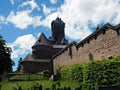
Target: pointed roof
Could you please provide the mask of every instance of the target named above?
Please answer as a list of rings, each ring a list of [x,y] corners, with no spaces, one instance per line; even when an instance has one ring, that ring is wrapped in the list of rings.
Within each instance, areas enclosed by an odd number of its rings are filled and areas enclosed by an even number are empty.
[[[23,59],[22,63],[24,61],[34,61],[33,57],[29,54]]]
[[[50,42],[49,41],[43,33],[41,33],[41,34],[33,46],[40,45],[46,45],[51,46]]]

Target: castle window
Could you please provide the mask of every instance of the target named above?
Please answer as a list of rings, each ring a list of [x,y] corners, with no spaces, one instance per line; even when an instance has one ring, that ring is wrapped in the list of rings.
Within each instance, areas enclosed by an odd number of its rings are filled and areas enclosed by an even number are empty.
[[[120,35],[120,30],[117,31],[118,35]]]
[[[88,45],[90,42],[89,38],[87,41]]]
[[[68,56],[69,54],[72,59],[72,49],[70,45],[69,49],[69,53]]]
[[[97,39],[97,35],[95,35],[94,38]]]
[[[103,30],[103,34],[106,34],[106,32],[107,31]]]
[[[111,56],[108,57],[109,60],[114,58]]]
[[[81,46],[84,47],[84,44],[82,42]]]
[[[41,42],[40,38],[38,41]]]

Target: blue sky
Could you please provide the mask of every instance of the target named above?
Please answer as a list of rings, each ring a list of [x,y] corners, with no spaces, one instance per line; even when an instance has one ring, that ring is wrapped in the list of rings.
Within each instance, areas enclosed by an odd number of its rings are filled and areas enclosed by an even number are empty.
[[[13,52],[12,51],[11,57],[14,62],[15,62],[15,67],[14,65],[13,70],[16,70],[17,64],[18,61],[20,57],[25,58],[26,54],[31,53],[31,48],[32,46],[35,42],[37,38],[40,34],[42,31],[47,37],[51,36],[51,21],[57,19],[55,18],[59,17],[66,23],[65,26],[65,33],[66,37],[69,41],[70,42],[74,40],[75,41],[80,41],[93,32],[98,25],[102,26],[103,25],[108,22],[113,25],[116,25],[120,23],[120,0],[101,0],[103,1],[97,0],[48,0],[0,0],[0,33],[6,41],[7,45],[11,47]]]

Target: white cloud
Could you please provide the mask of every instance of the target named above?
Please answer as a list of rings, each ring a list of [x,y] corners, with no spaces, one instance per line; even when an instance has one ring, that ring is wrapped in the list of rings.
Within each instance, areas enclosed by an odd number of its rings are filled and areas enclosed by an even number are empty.
[[[37,25],[40,25],[36,23],[39,23],[41,17],[39,16],[37,16],[33,17],[29,15],[30,13],[30,11],[28,10],[25,11],[22,11],[14,13],[13,11],[11,12],[7,18],[7,21],[14,24],[17,28],[24,29],[25,29],[30,25],[34,25],[32,26],[37,27]]]
[[[14,5],[16,1],[20,1],[18,0],[10,0],[10,2],[13,6]]]
[[[50,0],[51,3],[55,4],[57,1],[58,0]]]
[[[51,24],[52,20],[55,20],[57,18],[58,14],[59,13],[54,12],[56,13],[53,13],[49,15],[43,20],[42,20],[40,25],[45,26],[43,27],[48,27],[50,29],[51,28]]]
[[[65,0],[62,6],[58,9],[57,10],[57,11],[50,14],[44,19],[46,20],[43,20],[44,25],[49,26],[47,27],[51,27],[47,24],[49,23],[50,25],[50,22],[58,16],[60,16],[62,19],[66,24],[65,31],[67,36],[72,39],[76,40],[85,38],[87,36],[91,33],[91,30],[89,29],[88,22],[91,21],[92,25],[98,27],[96,26],[102,22],[106,22],[105,23],[109,22],[113,24],[117,24],[120,23],[120,7],[119,0],[102,0],[104,1],[96,0],[92,0],[92,2],[89,0]]]
[[[28,0],[30,1],[26,1],[22,3],[22,4],[18,6],[18,10],[20,8],[24,8],[26,6],[30,6],[31,8],[26,10],[18,11],[17,12],[11,11],[7,18],[7,22],[11,23],[15,25],[15,27],[22,29],[26,29],[27,27],[31,25],[35,27],[39,26],[40,24],[40,22],[41,16],[32,16],[31,13],[34,9],[40,10],[40,9],[36,2],[34,1],[36,0]]]
[[[45,7],[47,6],[43,4],[43,6],[42,4],[44,14],[47,16],[51,13],[53,13],[51,12],[57,10],[55,8],[51,8]]]
[[[29,15],[29,11],[23,11],[21,12],[17,12],[16,14],[13,12],[10,13],[7,19],[7,21],[12,23],[15,24],[16,27],[23,29],[27,28],[27,26],[28,26],[32,23],[32,19]]]
[[[15,13],[13,12],[10,13],[7,19],[10,22],[14,24],[15,24],[16,27],[23,29],[27,28],[29,25],[33,25],[34,27],[41,26],[39,25],[44,26],[50,28],[51,22],[51,21],[56,19],[57,16],[61,17],[64,22],[66,23],[65,32],[68,37],[75,40],[79,40],[84,38],[90,34],[91,33],[92,33],[88,25],[88,22],[91,21],[91,22],[95,27],[102,22],[106,23],[109,22],[112,24],[116,25],[116,24],[120,23],[120,7],[119,0],[102,0],[104,1],[96,0],[92,0],[92,2],[89,0],[65,0],[63,4],[58,9],[57,7],[55,11],[55,8],[49,8],[42,4],[43,8],[43,11],[46,17],[42,21],[41,18],[43,16],[32,16],[30,15],[33,9],[37,8],[37,10],[40,10],[35,0],[29,0],[31,1],[27,1],[20,5],[19,8],[23,7],[30,4],[31,8],[30,10],[20,11]],[[49,0],[53,3],[54,3],[58,0]]]
[[[18,8],[22,8],[26,6],[30,6],[32,8],[30,9],[31,11],[34,10],[36,7],[37,10],[41,10],[40,9],[36,2],[34,1],[36,0],[32,0],[24,2],[20,5],[19,6]]]
[[[6,18],[4,16],[0,16],[0,23],[6,24],[7,22],[6,23]]]
[[[27,34],[29,35],[24,35],[19,37],[12,43],[8,44],[8,46],[12,48],[13,52],[11,56],[11,58],[17,58],[19,54],[20,55],[21,55],[29,53],[31,51],[31,47],[32,47],[36,40],[34,36],[31,34]]]

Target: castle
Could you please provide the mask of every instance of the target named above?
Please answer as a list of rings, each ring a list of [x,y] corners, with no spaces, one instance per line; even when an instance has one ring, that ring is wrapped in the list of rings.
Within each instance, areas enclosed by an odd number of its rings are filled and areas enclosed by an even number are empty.
[[[68,44],[67,39],[66,41],[64,31],[65,23],[59,18],[58,18],[52,22],[51,25],[52,33],[52,37],[47,39],[44,34],[41,34],[41,35],[33,46],[32,49],[32,55],[30,55],[28,54],[24,59],[21,64],[21,70],[29,73],[33,73],[45,70],[49,70],[52,73],[56,71],[59,68],[66,65],[70,65],[76,63],[84,62],[88,62],[89,60],[89,56],[90,52],[94,57],[94,60],[103,60],[108,59],[108,60],[118,56],[120,56],[120,25],[113,26],[108,23],[101,27],[96,29],[93,33],[78,43],[74,42]]]
[[[56,20],[52,21],[51,26],[52,33],[52,37],[46,38],[46,37],[42,32],[41,34],[35,43],[32,47],[32,55],[28,54],[23,60],[21,63],[21,67],[20,71],[28,73],[35,73],[40,72],[44,70],[49,70],[52,74],[53,72],[53,60],[50,59],[55,55],[61,50],[65,48],[68,44],[68,42],[65,38],[64,30],[65,26],[65,24],[61,19],[57,17]]]

